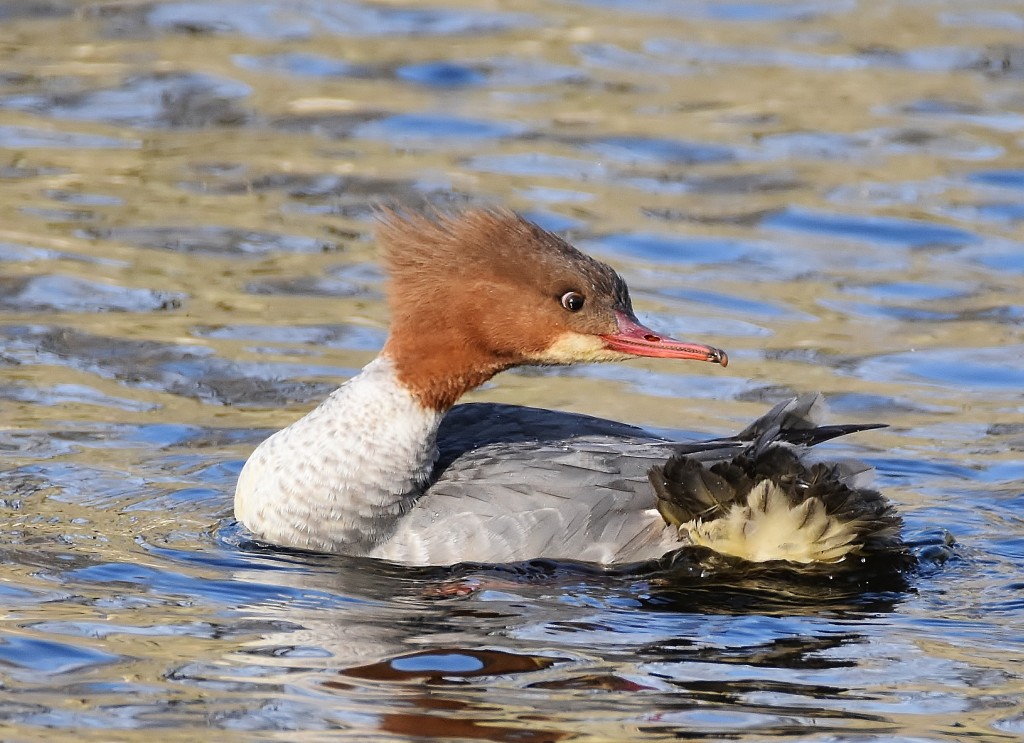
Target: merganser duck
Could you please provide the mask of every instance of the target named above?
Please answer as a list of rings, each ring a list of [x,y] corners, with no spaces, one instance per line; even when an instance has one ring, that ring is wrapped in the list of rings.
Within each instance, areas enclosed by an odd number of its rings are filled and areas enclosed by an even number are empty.
[[[781,404],[736,436],[698,443],[677,443],[615,421],[527,407],[482,403],[454,406],[461,395],[514,366],[624,360],[636,356],[729,363],[724,350],[680,341],[655,333],[636,319],[625,282],[612,268],[582,253],[566,241],[511,212],[484,209],[431,217],[382,211],[377,231],[389,277],[391,332],[379,356],[304,417],[263,441],[243,466],[235,494],[236,518],[261,540],[285,547],[378,558],[410,565],[517,562],[537,558],[576,560],[612,565],[656,559],[690,544],[747,560],[830,563],[900,548],[900,518],[882,495],[859,484],[865,465],[810,463],[806,450],[818,442],[876,425],[819,426],[822,398],[809,394]]]

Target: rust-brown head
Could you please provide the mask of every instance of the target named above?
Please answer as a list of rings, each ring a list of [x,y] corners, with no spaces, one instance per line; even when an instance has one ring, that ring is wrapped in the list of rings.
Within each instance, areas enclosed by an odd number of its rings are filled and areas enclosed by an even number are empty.
[[[644,327],[635,317],[625,282],[611,267],[587,256],[562,239],[509,211],[479,210],[429,217],[384,210],[377,231],[390,281],[388,295],[392,316],[391,333],[383,351],[394,361],[400,379],[426,406],[443,411],[462,395],[504,369],[519,365],[621,360],[636,356],[702,360],[727,365],[727,354],[717,348],[674,340]]]

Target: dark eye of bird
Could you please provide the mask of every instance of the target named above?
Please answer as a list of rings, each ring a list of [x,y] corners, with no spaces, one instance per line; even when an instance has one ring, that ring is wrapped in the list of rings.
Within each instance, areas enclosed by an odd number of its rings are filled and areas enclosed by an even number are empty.
[[[571,291],[564,294],[561,298],[561,303],[563,307],[571,312],[576,312],[583,308],[585,297],[580,293],[573,291]]]

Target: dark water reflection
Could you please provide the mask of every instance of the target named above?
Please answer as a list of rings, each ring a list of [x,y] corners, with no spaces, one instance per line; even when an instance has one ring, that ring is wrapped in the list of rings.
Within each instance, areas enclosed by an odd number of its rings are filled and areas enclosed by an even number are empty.
[[[367,3],[310,1],[120,3],[59,0],[0,5],[0,686],[0,726],[10,740],[174,740],[809,740],[1011,741],[1023,736],[1024,384],[1024,167],[1024,12],[1012,3],[754,2]],[[297,416],[372,357],[387,333],[381,275],[370,236],[374,204],[441,205],[492,203],[513,207],[613,263],[626,275],[640,314],[665,330],[728,347],[729,370],[683,368],[657,362],[505,373],[475,397],[580,410],[682,435],[731,432],[791,393],[823,389],[841,418],[890,423],[832,448],[867,459],[904,516],[917,564],[801,574],[679,555],[661,565],[609,573],[567,563],[410,570],[370,561],[290,553],[252,543],[230,519],[234,479],[253,445]]]

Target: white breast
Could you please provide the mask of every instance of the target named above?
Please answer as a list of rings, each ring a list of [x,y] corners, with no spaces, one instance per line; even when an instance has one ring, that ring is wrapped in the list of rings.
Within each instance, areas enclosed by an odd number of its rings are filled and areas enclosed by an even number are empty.
[[[256,535],[271,542],[294,547],[363,555],[383,539],[426,482],[436,458],[435,436],[441,415],[425,408],[396,378],[392,362],[380,356],[303,418],[268,438],[253,452],[240,474],[235,497],[235,516]]]

